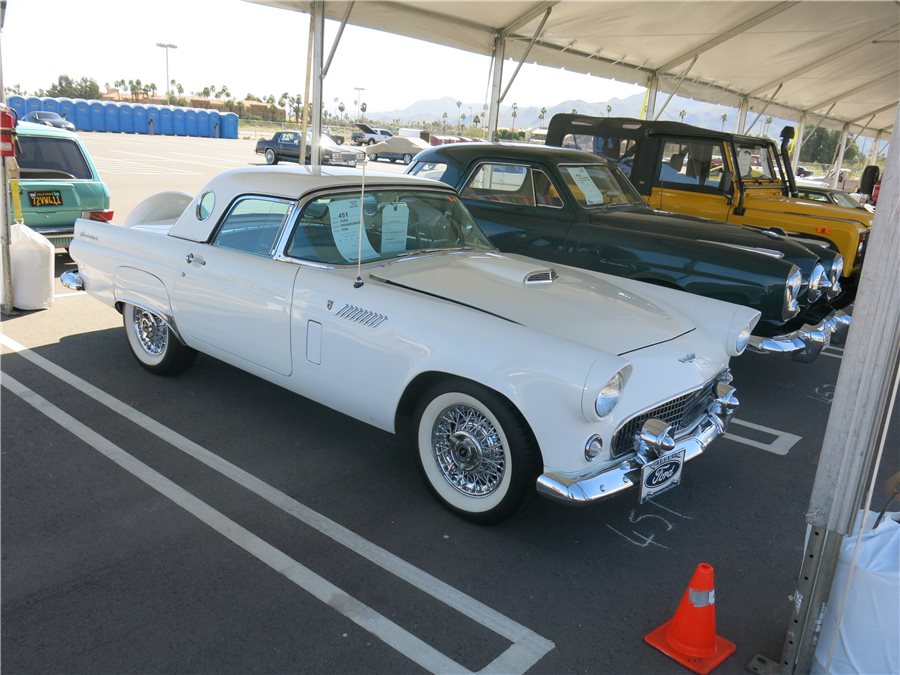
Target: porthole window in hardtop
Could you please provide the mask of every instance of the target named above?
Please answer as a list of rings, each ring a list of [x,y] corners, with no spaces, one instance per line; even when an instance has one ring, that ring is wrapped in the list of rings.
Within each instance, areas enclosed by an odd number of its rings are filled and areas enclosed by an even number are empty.
[[[258,255],[271,255],[286,215],[291,208],[292,202],[268,197],[244,197],[237,200],[226,216],[212,243],[216,246]]]
[[[215,196],[212,191],[208,191],[203,194],[198,202],[196,215],[198,220],[202,221],[207,219],[211,214],[215,204]]]
[[[358,192],[333,194],[313,199],[302,208],[286,249],[286,255],[306,261],[334,265],[355,264],[361,258],[361,262],[375,262],[433,250],[474,249],[494,250],[456,195],[443,191],[395,190],[367,190],[363,199]]]

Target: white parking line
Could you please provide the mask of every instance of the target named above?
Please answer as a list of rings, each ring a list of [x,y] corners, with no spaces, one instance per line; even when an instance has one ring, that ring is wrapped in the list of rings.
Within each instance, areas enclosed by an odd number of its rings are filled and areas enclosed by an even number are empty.
[[[522,674],[556,646],[552,642],[380,547],[300,503],[259,479],[66,370],[4,335],[0,335],[0,343],[29,361],[192,457],[378,566],[510,641],[511,646],[480,672]],[[418,663],[415,657],[403,650],[399,651]],[[415,652],[418,658],[432,658],[426,654]],[[3,385],[9,378],[4,376]]]
[[[724,438],[769,452],[779,455],[786,455],[789,451],[802,437],[793,434],[746,421],[736,418],[731,420],[731,425],[737,425],[747,427],[773,436],[775,438],[771,442],[767,443],[752,439],[740,436],[729,431],[724,436]]]

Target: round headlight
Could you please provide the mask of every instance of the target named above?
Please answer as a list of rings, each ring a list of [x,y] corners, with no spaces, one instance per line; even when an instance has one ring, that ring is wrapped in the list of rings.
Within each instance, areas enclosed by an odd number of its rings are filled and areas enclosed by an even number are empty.
[[[599,417],[604,417],[611,413],[619,401],[624,383],[624,379],[621,372],[617,372],[604,386],[601,390],[595,402],[595,411]]]
[[[812,271],[809,284],[807,297],[810,302],[813,302],[820,297],[823,283],[827,285],[827,280],[825,268],[818,261]]]
[[[735,345],[736,352],[739,356],[745,350],[749,342],[751,334],[751,328],[748,324],[738,334]]]
[[[843,274],[844,260],[842,255],[837,255],[832,263],[829,274],[832,284],[835,285]]]
[[[783,320],[787,320],[793,317],[798,313],[800,308],[797,301],[802,283],[802,275],[800,269],[795,267],[786,280],[784,295],[783,313]]]

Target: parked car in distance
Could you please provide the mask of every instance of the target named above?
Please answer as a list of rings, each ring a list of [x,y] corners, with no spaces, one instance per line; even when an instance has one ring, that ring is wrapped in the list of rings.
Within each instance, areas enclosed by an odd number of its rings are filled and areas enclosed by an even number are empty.
[[[796,360],[813,361],[834,336],[840,342],[851,318],[830,306],[840,293],[841,258],[817,245],[813,250],[780,235],[708,220],[654,213],[620,171],[607,160],[587,152],[527,144],[471,143],[436,146],[420,153],[406,173],[440,180],[455,187],[482,229],[500,250],[652,283],[753,307],[763,315],[751,339],[751,348],[762,352],[791,353]]]
[[[20,121],[56,127],[74,132],[76,131],[76,126],[66,118],[55,112],[43,111],[32,111],[22,117]]]
[[[298,163],[300,152],[300,132],[294,131],[283,131],[275,133],[271,139],[257,141],[255,152],[264,156],[266,164],[274,165],[283,160]],[[336,144],[329,135],[322,134],[320,138],[320,163],[324,165],[354,166],[364,159],[364,153],[352,148]],[[310,137],[308,133],[305,157],[305,163],[309,164],[311,156]]]
[[[391,162],[402,161],[407,166],[420,151],[433,147],[428,142],[419,138],[395,136],[367,147],[365,152],[370,160],[377,160],[384,159]]]
[[[187,367],[198,350],[378,428],[402,434],[411,444],[427,486],[444,506],[465,518],[484,523],[507,519],[534,491],[570,504],[594,502],[637,486],[641,502],[679,483],[683,462],[700,455],[724,430],[738,402],[728,368],[729,359],[743,351],[760,313],[748,308],[625,279],[500,253],[485,237],[452,189],[437,182],[377,171],[365,176],[345,168],[262,167],[231,170],[214,178],[175,219],[125,226],[79,220],[70,252],[79,269],[62,274],[62,281],[122,311],[127,344],[139,365],[156,374],[172,374]],[[163,192],[136,209],[144,214],[166,212],[165,202],[182,196]]]
[[[813,201],[830,204],[846,208],[862,209],[874,213],[874,208],[867,204],[865,195],[857,193],[851,193],[824,185],[821,183],[798,180],[796,184],[798,198]]]
[[[113,216],[110,206],[110,194],[87,149],[76,134],[58,127],[21,122],[15,127],[16,157],[20,170],[19,192],[24,221],[27,226],[46,237],[58,248],[67,248],[72,238],[76,220],[82,217],[99,220],[110,220]]]
[[[709,218],[730,223],[795,234],[807,240],[831,247],[842,255],[844,260],[844,304],[852,301],[859,278],[873,216],[862,210],[852,213],[835,206],[816,204],[791,196],[793,179],[786,159],[788,138],[784,137],[780,150],[772,140],[706,129],[677,122],[597,117],[574,114],[556,114],[548,124],[547,145],[575,147],[608,157],[619,165],[651,207],[658,210]],[[787,126],[784,133],[791,136],[794,130]]]
[[[394,136],[389,130],[381,128],[375,128],[363,123],[357,123],[351,134],[351,141],[359,145],[371,145],[389,138]]]

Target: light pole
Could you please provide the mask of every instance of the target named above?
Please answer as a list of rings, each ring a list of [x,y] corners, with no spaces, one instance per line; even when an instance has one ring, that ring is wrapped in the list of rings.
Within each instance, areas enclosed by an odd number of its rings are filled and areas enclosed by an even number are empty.
[[[170,101],[170,93],[169,66],[169,49],[177,49],[177,45],[168,43],[156,43],[157,48],[158,47],[166,49],[166,102],[169,103]]]
[[[366,90],[365,88],[359,87],[354,87],[354,89],[357,93],[355,101],[356,101],[356,120],[360,119],[359,118],[359,104],[361,101],[361,92]]]

